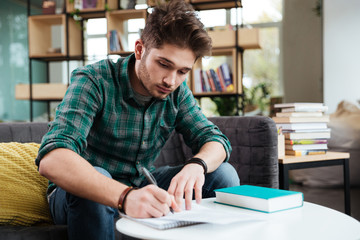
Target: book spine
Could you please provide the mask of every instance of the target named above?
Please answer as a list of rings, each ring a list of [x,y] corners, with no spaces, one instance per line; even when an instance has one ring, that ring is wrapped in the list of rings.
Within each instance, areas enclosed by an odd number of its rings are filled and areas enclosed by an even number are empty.
[[[329,142],[325,139],[301,139],[297,140],[287,140],[286,139],[285,144],[294,145],[299,145],[316,144],[326,144]]]
[[[234,87],[228,64],[225,63],[221,65],[220,68],[223,75],[223,76],[227,91],[233,91],[234,89]]]
[[[298,156],[315,155],[326,154],[327,152],[327,150],[285,150],[285,155]]]

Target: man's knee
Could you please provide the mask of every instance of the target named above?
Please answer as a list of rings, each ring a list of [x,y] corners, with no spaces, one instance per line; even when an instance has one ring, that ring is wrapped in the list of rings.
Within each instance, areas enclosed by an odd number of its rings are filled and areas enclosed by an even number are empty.
[[[221,188],[227,187],[236,186],[240,185],[240,180],[238,175],[235,169],[231,164],[227,163],[222,163],[216,170],[214,173],[216,174],[218,179],[220,180],[219,184],[222,185]]]
[[[234,167],[228,163],[222,163],[215,171],[210,173],[205,176],[205,183],[203,189],[203,197],[207,198],[208,197],[215,197],[215,193],[214,190],[217,189],[229,187],[236,186],[240,185],[240,181],[237,173]]]

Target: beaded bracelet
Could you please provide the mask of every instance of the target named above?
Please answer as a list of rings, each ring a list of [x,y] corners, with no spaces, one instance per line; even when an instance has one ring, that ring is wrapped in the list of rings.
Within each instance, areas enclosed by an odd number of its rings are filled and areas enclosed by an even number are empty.
[[[207,165],[204,160],[203,160],[199,158],[193,157],[195,158],[192,158],[187,161],[186,161],[184,166],[188,164],[193,163],[198,164],[202,166],[204,170],[204,175],[207,174]]]

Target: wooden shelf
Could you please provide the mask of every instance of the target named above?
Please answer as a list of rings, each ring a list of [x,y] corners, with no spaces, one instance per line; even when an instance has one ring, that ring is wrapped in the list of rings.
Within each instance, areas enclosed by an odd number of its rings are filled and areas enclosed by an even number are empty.
[[[83,54],[82,49],[82,33],[81,28],[72,18],[68,18],[65,14],[57,14],[55,15],[40,15],[32,16],[28,17],[29,46],[29,57],[32,58],[62,57],[73,56],[78,56]],[[48,50],[54,47],[53,43],[56,37],[52,34],[54,26],[61,26],[58,33],[60,36],[60,46],[54,46],[62,48],[60,53],[49,53]],[[67,42],[68,37],[67,34],[69,34],[69,39]]]
[[[32,84],[32,100],[44,101],[55,100],[61,101],[62,100],[64,96],[68,86],[66,84],[56,83],[45,83],[43,84]],[[19,84],[15,86],[15,98],[19,100],[30,100],[30,91],[29,84]]]
[[[221,95],[219,94],[228,95],[241,94],[242,92],[242,79],[241,62],[241,58],[240,54],[242,53],[237,53],[236,48],[214,48],[212,51],[212,56],[228,56],[232,58],[230,66],[230,69],[232,73],[232,79],[234,86],[234,90],[229,92],[225,91],[221,92],[217,91],[211,92],[195,92],[194,71],[192,71],[191,79],[190,84],[191,82],[190,87],[194,95],[199,96],[204,96]],[[203,69],[207,70],[203,65],[203,61],[202,59],[198,59],[194,65],[193,69]],[[238,59],[237,61],[235,60]]]
[[[208,35],[212,38],[213,46],[214,48],[225,47],[236,47],[236,45],[244,49],[257,49],[261,48],[260,44],[259,29],[255,28],[240,28],[238,31],[238,44],[236,44],[236,39],[235,37],[236,31],[229,29],[228,25],[223,27],[219,28],[217,28],[214,30],[208,30]]]
[[[234,0],[221,1],[217,0],[191,0],[191,4],[192,4],[195,10],[204,10],[219,9],[226,8],[224,9],[235,8],[236,6],[236,4]]]
[[[128,9],[130,10],[120,10],[108,12],[106,13],[107,23],[107,30],[108,34],[111,30],[116,30],[121,37],[122,38],[128,39],[127,38],[127,34],[125,26],[126,22],[131,19],[144,19],[146,22],[147,14],[147,10],[145,9],[138,10],[132,9]],[[115,51],[117,52],[110,51],[110,37],[108,37],[108,54],[127,54],[129,51],[129,44],[133,44],[131,43],[126,44],[122,39],[124,49],[121,51]]]
[[[105,0],[97,0],[97,4],[95,8],[90,8],[82,9],[80,8],[78,9],[79,13],[87,13],[92,12],[105,11]],[[68,0],[66,0],[66,12],[69,13],[73,13],[78,10],[76,8],[75,10],[74,3],[70,3],[70,1]],[[108,9],[111,10],[118,9],[118,0],[107,0]]]

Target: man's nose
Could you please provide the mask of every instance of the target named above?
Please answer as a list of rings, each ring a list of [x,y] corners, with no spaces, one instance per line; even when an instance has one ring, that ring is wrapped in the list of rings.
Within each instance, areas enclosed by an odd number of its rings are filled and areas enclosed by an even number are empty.
[[[163,80],[163,81],[166,85],[167,87],[171,87],[175,85],[176,81],[176,71],[173,71],[167,75]]]

